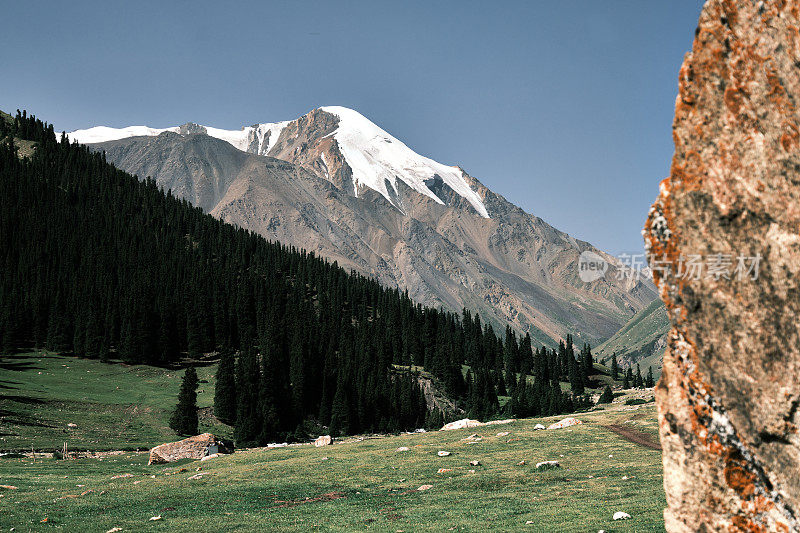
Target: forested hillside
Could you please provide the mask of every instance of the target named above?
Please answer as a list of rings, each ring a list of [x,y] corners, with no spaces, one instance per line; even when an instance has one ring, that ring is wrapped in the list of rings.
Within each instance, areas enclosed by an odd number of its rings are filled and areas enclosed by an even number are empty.
[[[574,397],[561,392],[559,380],[570,378],[575,395],[581,394],[592,370],[588,346],[576,361],[570,340],[557,350],[532,349],[529,337],[519,339],[509,328],[502,337],[466,310],[461,316],[415,304],[407,295],[296,249],[288,248],[218,220],[159,189],[151,179],[142,181],[107,164],[103,156],[55,135],[52,127],[23,112],[12,120],[0,119],[0,348],[7,354],[24,347],[43,347],[84,357],[163,365],[209,352],[221,352],[221,371],[228,375],[230,405],[222,416],[235,425],[239,443],[261,443],[287,437],[309,420],[328,426],[333,434],[409,429],[440,420],[443,414],[429,412],[415,376],[403,367],[421,366],[437,378],[448,395],[473,416],[489,417],[499,413],[498,394],[509,395],[512,414],[552,414],[574,409]],[[21,142],[36,143],[31,155],[23,158],[18,151]],[[461,365],[470,366],[465,378]]]

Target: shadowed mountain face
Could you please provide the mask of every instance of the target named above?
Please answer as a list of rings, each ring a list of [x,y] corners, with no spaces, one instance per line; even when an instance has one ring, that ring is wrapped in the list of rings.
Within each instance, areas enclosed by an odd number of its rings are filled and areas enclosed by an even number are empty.
[[[276,240],[312,251],[341,265],[378,278],[384,284],[406,289],[417,302],[459,310],[464,307],[474,310],[495,327],[508,325],[530,333],[535,343],[549,344],[571,332],[577,340],[597,343],[610,337],[657,296],[650,281],[617,280],[616,260],[586,243],[575,239],[518,208],[457,167],[446,166],[419,155],[357,113],[343,108],[320,108],[292,122],[260,125],[233,132],[194,125],[145,132],[147,136],[127,137],[91,145],[106,152],[107,160],[133,174],[153,177],[159,185],[217,217]],[[578,277],[578,255],[592,249],[612,263],[605,277],[587,284]],[[70,134],[74,140],[97,140],[98,136],[88,137],[86,131]],[[108,138],[123,137],[119,129]]]

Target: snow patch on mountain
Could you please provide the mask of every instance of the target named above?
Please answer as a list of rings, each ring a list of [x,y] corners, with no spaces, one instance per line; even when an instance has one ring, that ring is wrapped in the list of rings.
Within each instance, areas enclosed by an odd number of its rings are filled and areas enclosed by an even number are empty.
[[[289,123],[289,121],[282,122],[257,124],[253,126],[245,127],[240,130],[228,130],[206,127],[208,135],[219,139],[224,140],[240,150],[258,154],[259,155],[266,155],[275,144],[282,131]]]
[[[166,131],[175,132],[179,132],[179,127],[175,127],[159,129],[142,126],[131,126],[123,128],[114,128],[103,126],[97,126],[90,128],[76,131],[66,134],[71,141],[76,141],[82,144],[86,144],[103,142],[138,136],[155,136]]]
[[[390,195],[387,184],[391,185],[396,194],[398,178],[411,188],[441,204],[445,203],[429,189],[425,181],[438,176],[458,194],[466,199],[483,218],[490,218],[485,206],[476,192],[472,190],[466,181],[460,168],[447,166],[418,154],[359,113],[348,108],[337,106],[326,106],[319,109],[339,117],[338,128],[332,133],[345,160],[352,170],[354,183],[368,187],[379,192],[391,203],[394,195]]]

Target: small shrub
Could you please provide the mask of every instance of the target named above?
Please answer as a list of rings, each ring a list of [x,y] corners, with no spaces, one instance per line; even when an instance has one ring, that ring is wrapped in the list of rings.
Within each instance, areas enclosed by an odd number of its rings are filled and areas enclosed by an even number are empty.
[[[625,401],[625,405],[639,405],[643,404],[648,403],[646,400],[637,398],[632,398],[634,399],[629,399]]]

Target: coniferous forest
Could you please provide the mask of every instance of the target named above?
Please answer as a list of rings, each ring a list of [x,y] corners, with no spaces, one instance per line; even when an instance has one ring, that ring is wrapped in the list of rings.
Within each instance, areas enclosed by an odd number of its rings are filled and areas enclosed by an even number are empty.
[[[521,417],[562,413],[590,405],[584,391],[594,372],[591,348],[585,344],[577,355],[570,337],[556,349],[533,348],[529,336],[520,337],[509,328],[499,334],[466,309],[460,315],[415,304],[407,295],[297,249],[289,248],[223,222],[157,188],[153,179],[140,180],[106,163],[104,156],[56,135],[52,127],[20,111],[12,121],[0,120],[0,350],[5,354],[35,346],[91,358],[166,366],[214,352],[219,356],[215,412],[219,419],[234,425],[237,443],[262,443],[299,436],[309,422],[329,427],[332,434],[406,430],[440,424],[449,414],[430,409],[419,376],[420,367],[434,376],[437,386],[471,417],[484,419],[503,414]],[[33,156],[20,158],[14,139],[36,142]],[[497,395],[512,398],[502,410]],[[561,381],[570,382],[571,394],[562,392]]]

